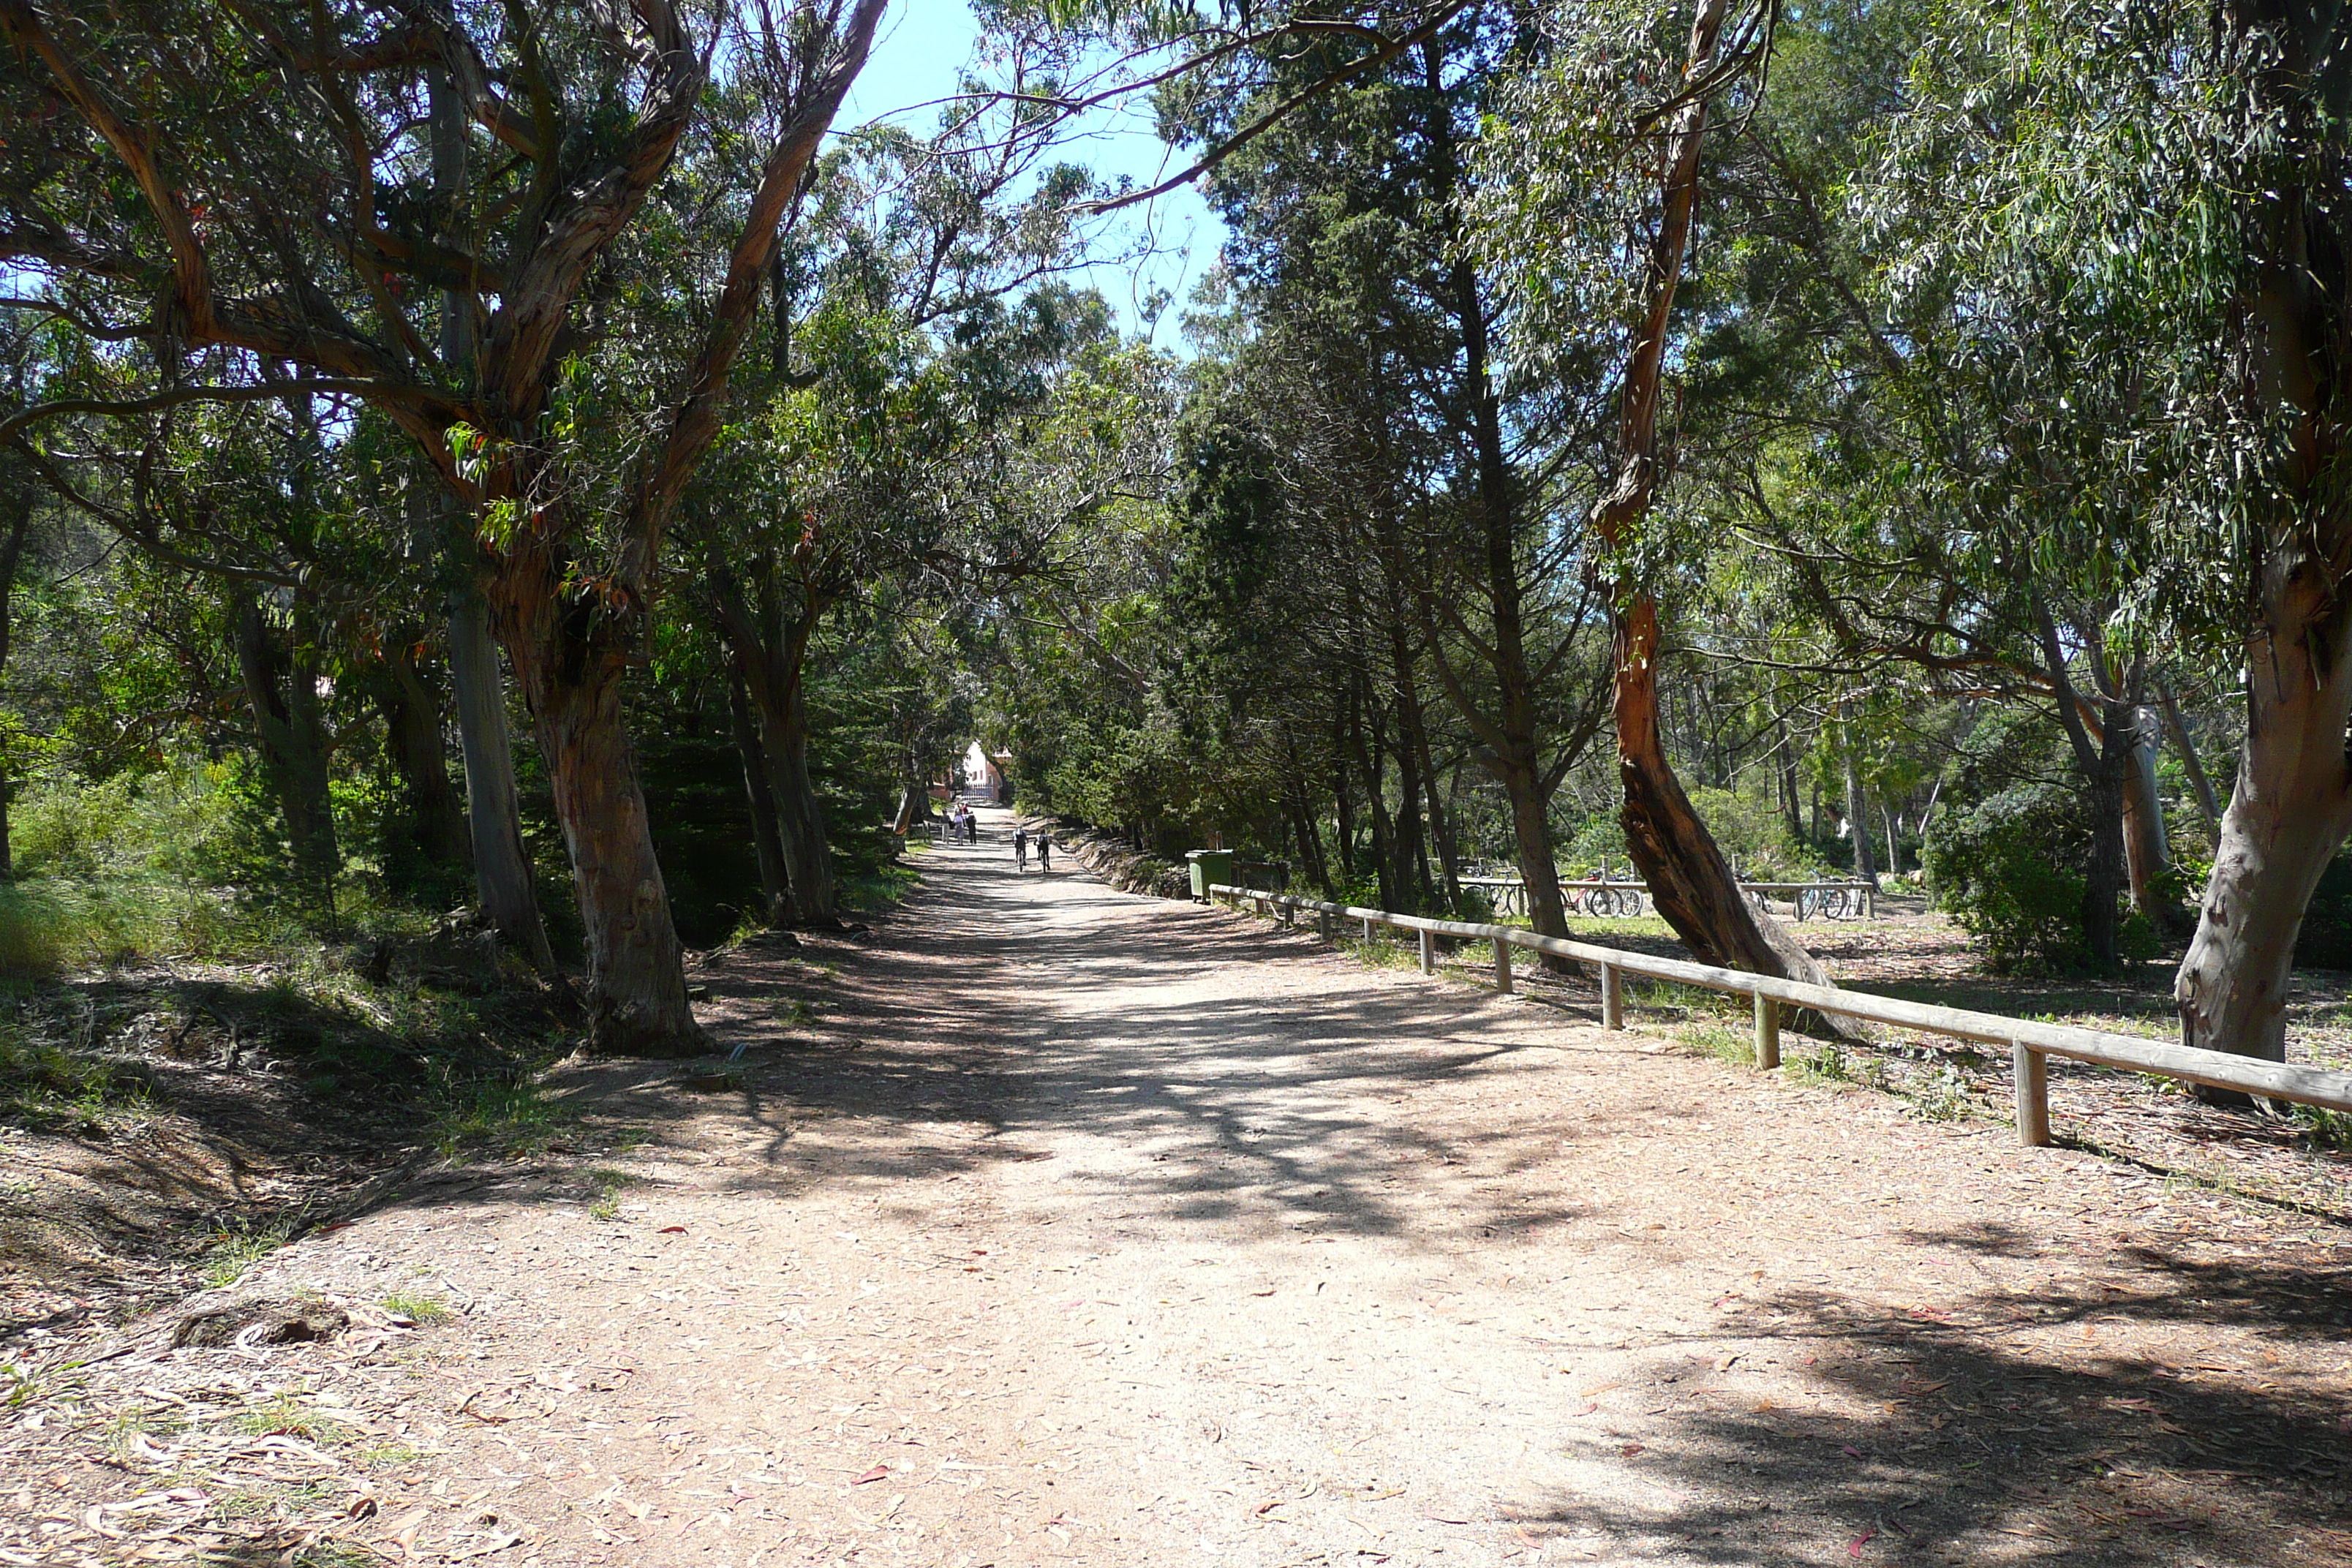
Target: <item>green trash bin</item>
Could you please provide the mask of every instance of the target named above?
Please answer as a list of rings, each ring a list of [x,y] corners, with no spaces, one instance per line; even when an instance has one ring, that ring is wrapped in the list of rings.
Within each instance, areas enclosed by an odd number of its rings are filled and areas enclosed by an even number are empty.
[[[1197,849],[1187,852],[1192,898],[1206,901],[1212,885],[1234,885],[1235,857],[1232,852],[1223,850]]]

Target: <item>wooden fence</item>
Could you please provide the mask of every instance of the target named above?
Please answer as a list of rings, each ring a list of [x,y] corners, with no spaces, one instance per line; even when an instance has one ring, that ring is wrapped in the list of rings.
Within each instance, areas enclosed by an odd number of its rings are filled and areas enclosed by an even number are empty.
[[[1776,896],[1793,904],[1802,893],[1838,892],[1859,901],[1861,918],[1875,918],[1878,887],[1864,879],[1848,879],[1829,881],[1738,882],[1739,889],[1761,905],[1766,899]],[[1475,889],[1489,896],[1496,913],[1527,916],[1524,880],[1515,876],[1465,876],[1460,879],[1462,887]],[[1600,889],[1647,896],[1646,885],[1638,880],[1582,878],[1559,881],[1562,895],[1572,912],[1581,902],[1580,896]]]
[[[1543,936],[1524,928],[1457,922],[1318,901],[1283,893],[1220,884],[1210,888],[1211,897],[1250,905],[1293,924],[1300,913],[1314,913],[1325,941],[1332,939],[1336,921],[1360,921],[1368,942],[1376,925],[1418,932],[1422,973],[1434,973],[1436,938],[1492,942],[1497,989],[1512,990],[1512,948],[1595,964],[1601,975],[1601,1026],[1612,1030],[1622,1027],[1622,978],[1626,973],[1750,996],[1754,1007],[1754,1056],[1759,1069],[1778,1068],[1782,1008],[1804,1008],[1886,1026],[2009,1047],[2012,1060],[2017,1128],[2021,1143],[2049,1144],[2047,1058],[2055,1057],[2352,1113],[2352,1072],[2263,1060],[2138,1037],[1916,1003]]]

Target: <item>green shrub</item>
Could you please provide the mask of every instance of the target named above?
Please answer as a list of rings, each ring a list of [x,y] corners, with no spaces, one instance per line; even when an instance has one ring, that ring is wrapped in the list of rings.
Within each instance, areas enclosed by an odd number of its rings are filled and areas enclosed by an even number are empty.
[[[110,880],[213,882],[237,831],[238,794],[228,765],[182,760],[151,773],[123,773],[97,783],[68,775],[37,780],[25,784],[11,809],[11,836],[15,869],[22,876],[85,881]]]
[[[2082,915],[2086,880],[2082,871],[2091,837],[2085,815],[2075,794],[2046,784],[2025,784],[2005,789],[1944,823],[1928,847],[1927,869],[1941,907],[1982,944],[1989,966],[1997,973],[2061,972],[2084,968],[2090,963]]]

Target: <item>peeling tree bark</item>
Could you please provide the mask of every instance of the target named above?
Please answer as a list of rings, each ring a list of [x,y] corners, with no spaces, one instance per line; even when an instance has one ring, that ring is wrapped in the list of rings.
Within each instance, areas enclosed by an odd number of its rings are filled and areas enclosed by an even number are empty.
[[[681,943],[676,932],[621,706],[624,677],[635,638],[634,627],[617,622],[593,590],[560,586],[563,566],[552,549],[538,552],[540,578],[520,576],[514,555],[498,579],[493,617],[502,626],[518,684],[551,776],[557,816],[565,834],[588,950],[590,1042],[600,1054],[657,1057],[697,1055],[708,1045],[687,998]]]
[[[1642,585],[1622,580],[1611,583],[1614,665],[1613,705],[1623,801],[1621,815],[1630,854],[1648,885],[1658,911],[1702,961],[1818,984],[1832,984],[1823,970],[1777,921],[1747,900],[1715,840],[1692,806],[1664,752],[1656,679],[1659,631],[1656,602]],[[1593,519],[1601,543],[1613,558],[1622,558],[1648,510],[1659,479],[1657,423],[1665,350],[1695,205],[1707,103],[1698,92],[1676,110],[1666,136],[1658,225],[1651,241],[1643,291],[1646,308],[1622,382],[1617,481]],[[1713,70],[1728,0],[1701,0],[1691,29],[1684,80],[1695,83]]]

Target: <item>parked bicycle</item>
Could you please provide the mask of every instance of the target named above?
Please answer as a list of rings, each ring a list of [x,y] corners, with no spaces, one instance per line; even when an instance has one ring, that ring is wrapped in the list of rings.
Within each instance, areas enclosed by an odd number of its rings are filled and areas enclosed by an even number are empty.
[[[1603,884],[1585,889],[1580,902],[1582,913],[1594,918],[1616,918],[1636,916],[1643,912],[1643,895],[1638,889]]]
[[[1799,890],[1795,900],[1795,918],[1801,921],[1816,916],[1827,920],[1847,919],[1853,908],[1853,898],[1850,890],[1843,888],[1806,888]]]

